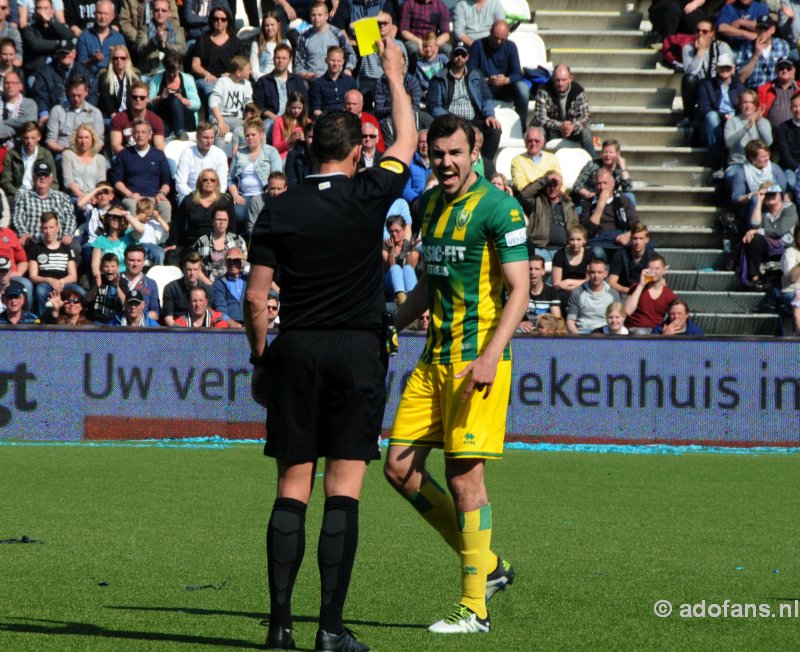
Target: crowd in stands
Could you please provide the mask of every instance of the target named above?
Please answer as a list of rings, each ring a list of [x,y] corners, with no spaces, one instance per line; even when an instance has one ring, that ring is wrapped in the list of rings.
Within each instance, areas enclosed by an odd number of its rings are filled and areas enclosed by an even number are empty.
[[[250,43],[238,38],[234,3],[223,0],[77,0],[65,6],[58,0],[0,0],[0,164],[0,322],[240,328],[247,275],[247,236],[265,204],[315,171],[310,149],[315,118],[336,108],[358,114],[362,123],[361,169],[375,166],[394,137],[389,96],[378,55],[359,56],[352,23],[373,16],[382,37],[396,39],[406,58],[405,88],[411,99],[420,135],[407,186],[387,216],[384,252],[387,304],[403,302],[425,264],[419,245],[418,197],[434,183],[424,130],[434,118],[451,112],[471,122],[476,132],[475,170],[518,199],[525,214],[531,260],[531,303],[521,333],[696,333],[686,306],[666,285],[667,263],[653,248],[637,213],[632,180],[618,141],[599,142],[592,133],[590,97],[567,65],[557,62],[548,81],[533,80],[523,67],[500,0],[458,0],[451,12],[442,0],[356,2],[281,0],[261,17],[255,0],[245,1],[246,21],[258,31]],[[690,30],[680,47],[686,125],[695,125],[726,185],[742,227],[742,249],[749,283],[762,287],[764,264],[796,248],[794,197],[800,151],[800,95],[794,77],[797,54],[793,14],[782,8],[780,26],[753,0],[724,5],[713,21],[703,12],[715,2],[653,1],[650,18],[666,44]],[[510,180],[494,169],[502,134],[496,102],[510,102],[523,125],[525,151],[511,161]],[[591,159],[568,190],[553,150],[581,147]],[[181,268],[161,292],[149,273],[166,267]],[[800,280],[796,263],[787,273],[786,297]],[[188,141],[178,157],[167,158],[167,143]],[[273,288],[277,318],[279,283]]]

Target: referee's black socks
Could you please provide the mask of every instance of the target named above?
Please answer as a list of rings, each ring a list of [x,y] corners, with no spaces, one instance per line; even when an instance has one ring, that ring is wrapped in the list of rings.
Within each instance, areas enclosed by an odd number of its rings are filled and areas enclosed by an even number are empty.
[[[330,633],[337,634],[343,630],[342,613],[349,586],[358,540],[358,517],[359,501],[353,498],[344,496],[329,496],[325,502],[324,513],[318,548],[318,560],[321,582],[320,628]]]
[[[297,575],[303,559],[305,547],[305,520],[307,505],[295,499],[279,497],[275,500],[267,529],[266,543],[267,547],[268,573],[270,600],[270,627],[292,628],[291,603],[292,593]]]

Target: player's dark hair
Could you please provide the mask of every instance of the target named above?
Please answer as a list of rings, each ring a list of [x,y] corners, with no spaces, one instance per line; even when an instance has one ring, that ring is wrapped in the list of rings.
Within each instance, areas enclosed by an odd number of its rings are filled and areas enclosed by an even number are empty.
[[[359,117],[351,113],[341,110],[334,110],[324,114],[315,121],[311,150],[313,157],[318,164],[334,161],[343,161],[361,141],[361,121]]]
[[[452,114],[446,114],[436,118],[428,129],[427,140],[429,148],[437,139],[450,137],[460,129],[464,132],[468,141],[470,152],[475,146],[475,134],[471,123],[464,119]]]

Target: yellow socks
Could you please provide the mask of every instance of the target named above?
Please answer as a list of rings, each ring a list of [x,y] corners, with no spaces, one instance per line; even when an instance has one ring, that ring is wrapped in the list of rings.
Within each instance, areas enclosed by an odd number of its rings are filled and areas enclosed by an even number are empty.
[[[490,550],[492,524],[491,519],[491,508],[489,504],[476,510],[457,513],[458,528],[460,532],[460,553],[462,568],[461,584],[462,588],[462,596],[459,602],[472,610],[481,618],[487,618],[487,612],[485,600],[486,592],[486,576],[494,567],[492,560],[496,555]]]

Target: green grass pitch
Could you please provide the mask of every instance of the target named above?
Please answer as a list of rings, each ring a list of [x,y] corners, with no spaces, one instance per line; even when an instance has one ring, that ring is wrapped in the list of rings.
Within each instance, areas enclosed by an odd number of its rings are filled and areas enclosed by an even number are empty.
[[[657,618],[652,607],[659,598],[672,601],[676,613],[682,603],[766,603],[776,612],[780,604],[800,600],[800,455],[626,455],[508,451],[503,461],[488,463],[488,484],[493,506],[494,547],[515,564],[518,582],[491,602],[492,633],[438,638],[425,630],[458,596],[458,560],[384,481],[379,463],[370,467],[362,500],[360,545],[345,617],[360,638],[377,651],[550,650],[795,650],[800,640],[800,618]],[[222,450],[109,447],[1,447],[0,540],[25,535],[45,542],[41,545],[0,545],[0,650],[215,650],[258,649],[264,642],[267,609],[264,529],[274,494],[275,468],[256,445],[239,445]],[[306,558],[295,593],[295,637],[301,650],[313,646],[319,591],[316,567],[316,539],[323,501],[318,493],[308,514]],[[441,477],[441,454],[432,454],[434,470]],[[190,591],[185,587],[222,586]]]

